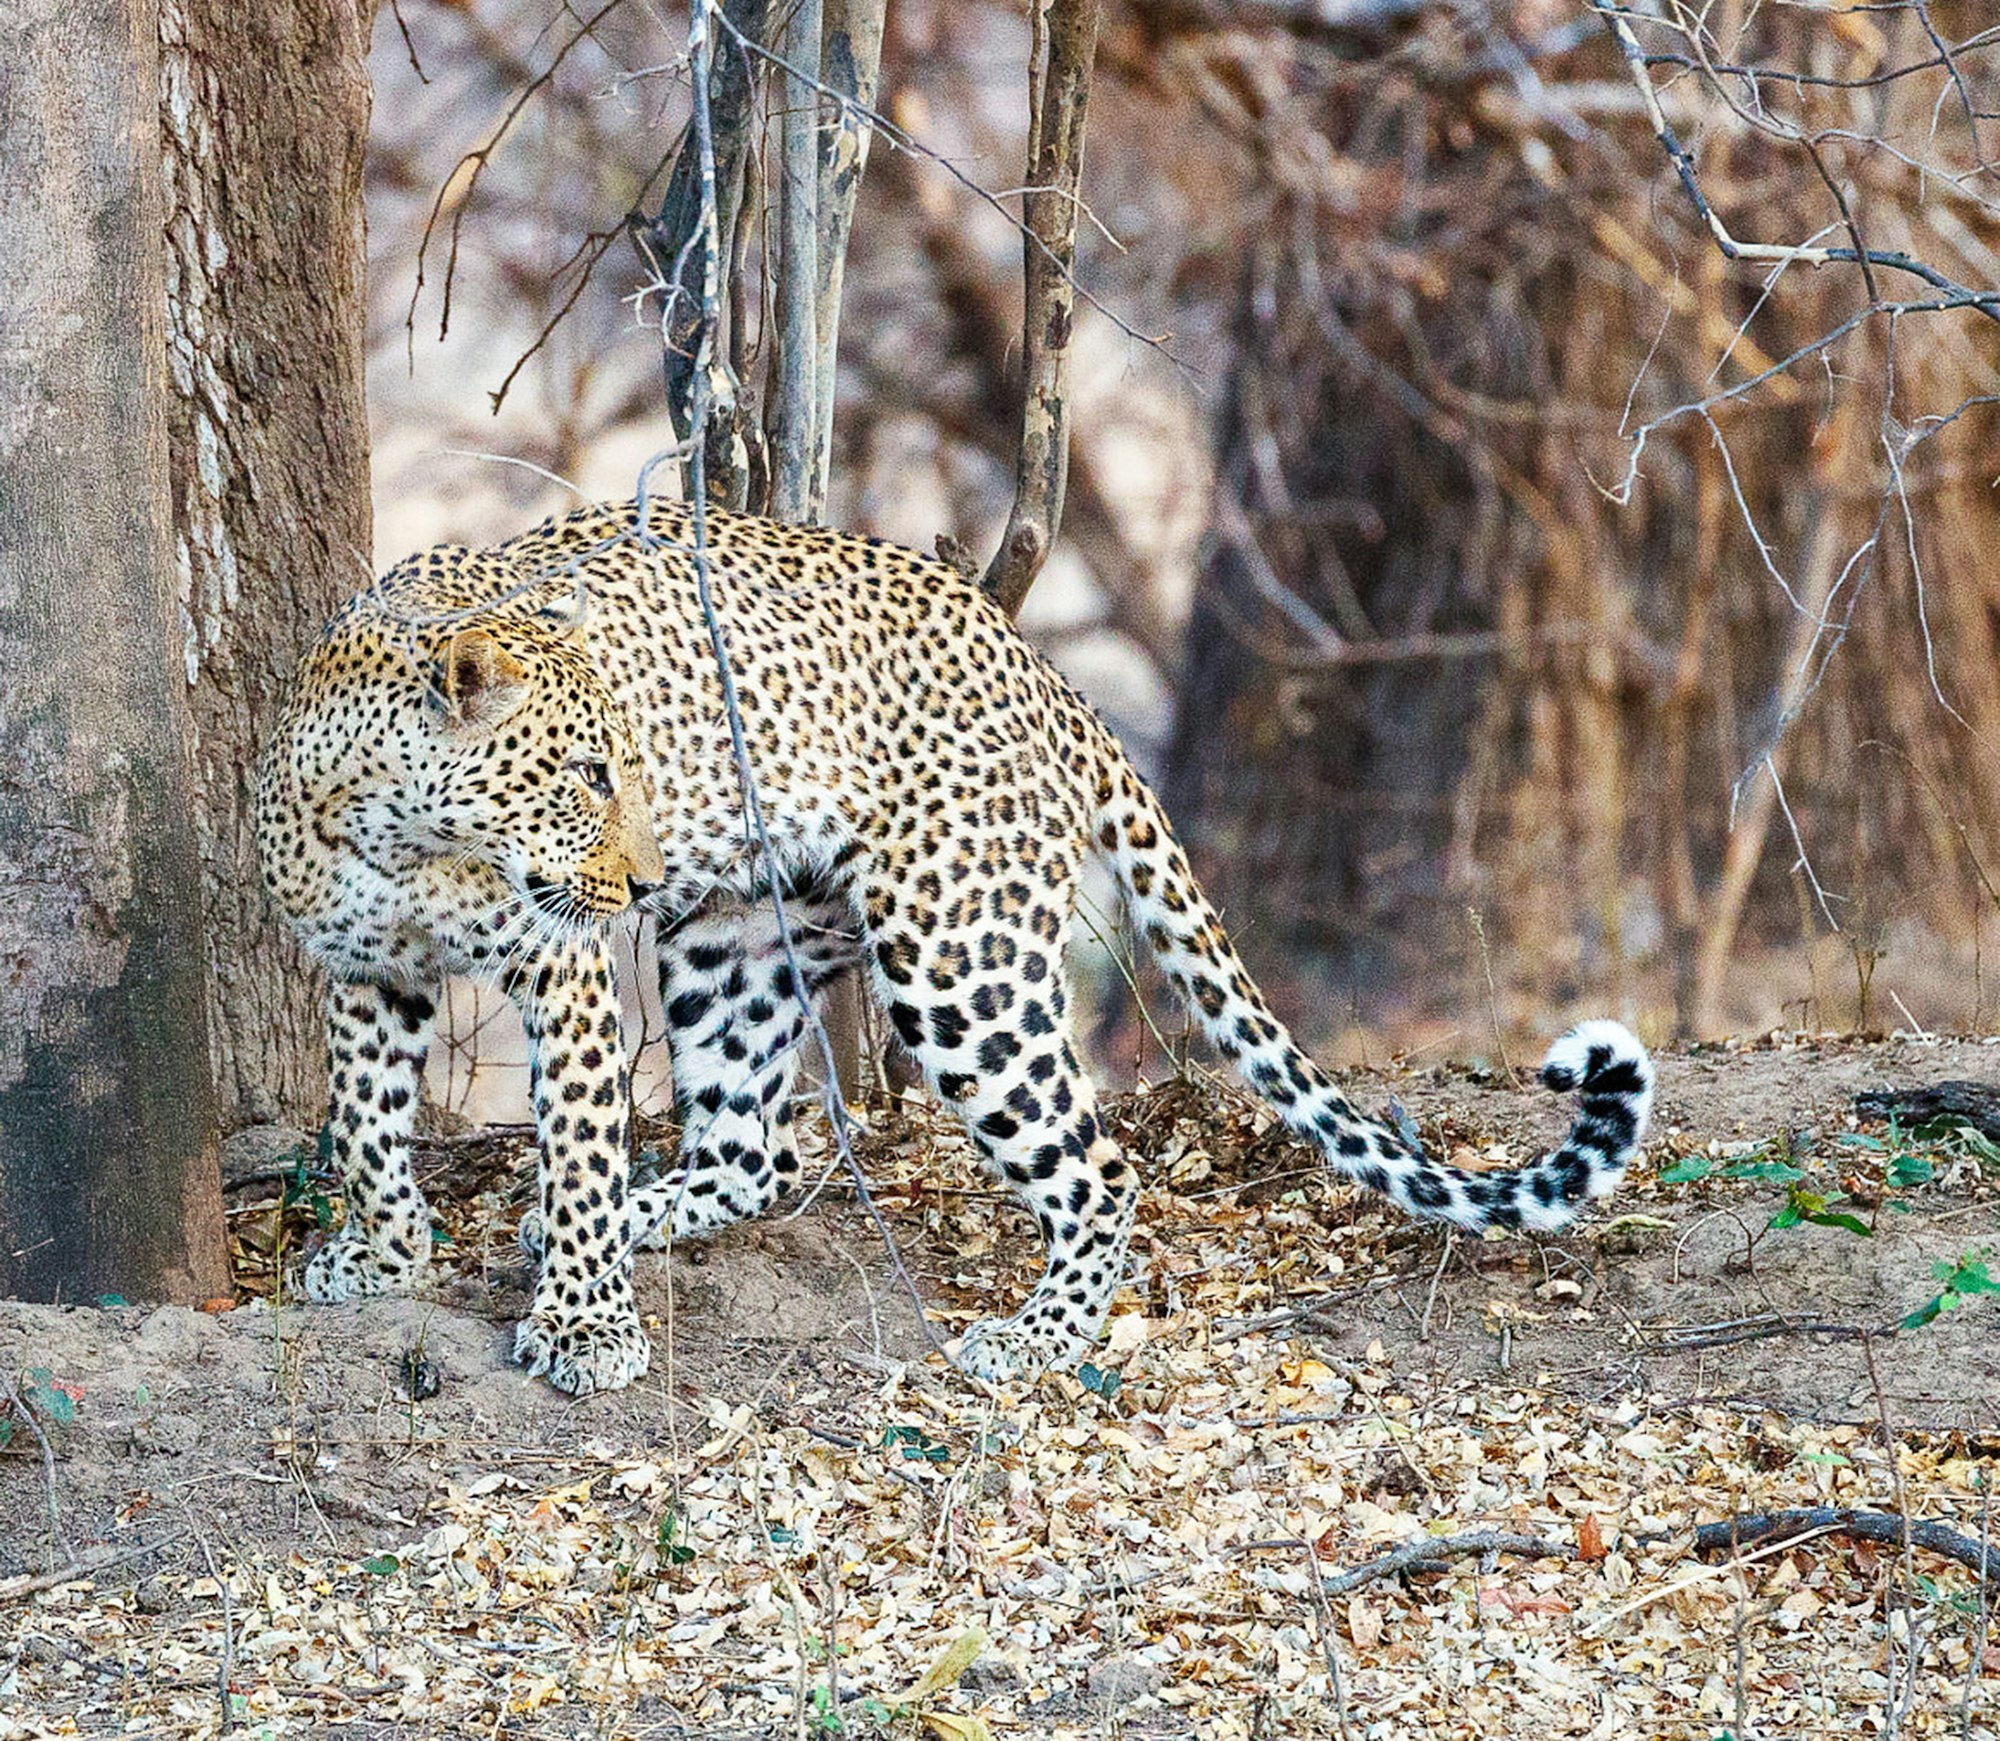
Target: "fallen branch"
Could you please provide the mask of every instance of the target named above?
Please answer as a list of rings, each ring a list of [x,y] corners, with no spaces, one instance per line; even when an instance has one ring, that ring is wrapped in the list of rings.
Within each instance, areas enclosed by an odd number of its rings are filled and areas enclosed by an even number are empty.
[[[1363,1565],[1323,1578],[1321,1587],[1327,1596],[1342,1595],[1381,1578],[1443,1569],[1451,1559],[1472,1555],[1509,1554],[1529,1558],[1572,1560],[1578,1556],[1574,1546],[1536,1537],[1495,1530],[1481,1530],[1440,1537],[1413,1540]]]
[[[1788,1335],[1818,1336],[1834,1341],[1861,1341],[1870,1337],[1894,1335],[1899,1327],[1894,1323],[1873,1327],[1826,1321],[1798,1319],[1782,1313],[1768,1313],[1745,1319],[1662,1330],[1638,1347],[1643,1355],[1662,1355],[1710,1349]]]
[[[1326,1319],[1333,1309],[1345,1303],[1414,1278],[1399,1274],[1377,1278],[1357,1286],[1315,1296],[1295,1306],[1240,1320],[1221,1320],[1211,1329],[1211,1343],[1226,1344],[1248,1336]]]
[[[1949,1081],[1930,1086],[1863,1091],[1855,1096],[1855,1110],[1860,1116],[1870,1118],[1895,1118],[1905,1125],[1944,1120],[1972,1127],[1990,1140],[2000,1141],[2000,1089],[1970,1081]]]
[[[52,1571],[0,1579],[0,1604],[21,1600],[73,1583],[89,1579],[108,1569],[168,1548],[183,1538],[177,1533],[150,1542],[126,1545],[107,1545],[86,1550],[72,1557],[67,1564]]]
[[[1986,1579],[2000,1579],[2000,1547],[1983,1547],[1978,1541],[1936,1521],[1910,1519],[1897,1514],[1834,1508],[1797,1508],[1757,1514],[1741,1514],[1699,1527],[1695,1532],[1694,1552],[1716,1553],[1759,1542],[1782,1542],[1805,1534],[1833,1534],[1898,1547],[1908,1543],[1972,1568]]]

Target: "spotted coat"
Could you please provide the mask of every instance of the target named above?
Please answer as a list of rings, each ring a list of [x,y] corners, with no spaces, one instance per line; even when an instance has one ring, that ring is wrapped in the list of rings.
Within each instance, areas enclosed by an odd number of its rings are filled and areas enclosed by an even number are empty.
[[[417,1082],[445,974],[496,978],[520,1006],[533,1046],[533,1099],[543,1145],[538,1211],[526,1229],[541,1267],[516,1354],[569,1391],[615,1388],[645,1371],[650,1352],[631,1297],[634,1246],[708,1231],[768,1207],[798,1179],[791,1086],[810,992],[856,967],[894,1030],[1042,1229],[1048,1266],[1021,1309],[971,1329],[957,1354],[968,1371],[999,1379],[1078,1359],[1095,1341],[1123,1272],[1138,1181],[1101,1118],[1073,1039],[1063,965],[1082,862],[1093,854],[1112,868],[1138,933],[1221,1054],[1333,1167],[1417,1214],[1467,1227],[1558,1227],[1612,1188],[1640,1139],[1652,1100],[1652,1068],[1635,1038],[1612,1022],[1586,1023],[1556,1043],[1543,1070],[1551,1087],[1581,1092],[1581,1117],[1560,1149],[1518,1171],[1471,1174],[1426,1157],[1404,1133],[1355,1111],[1270,1011],[1193,876],[1157,800],[1093,712],[983,595],[944,564],[872,539],[713,513],[708,563],[772,858],[752,843],[682,507],[589,507],[487,551],[444,546],[409,559],[338,614],[302,666],[262,767],[258,812],[263,865],[277,901],[330,971],[330,1129],[347,1193],[347,1224],[307,1266],[306,1291],[327,1302],[414,1285],[429,1258],[429,1219],[408,1163]],[[604,921],[637,902],[653,914],[684,1140],[677,1169],[658,1185],[628,1182],[627,1053]],[[791,948],[772,916],[773,883],[787,898]]]

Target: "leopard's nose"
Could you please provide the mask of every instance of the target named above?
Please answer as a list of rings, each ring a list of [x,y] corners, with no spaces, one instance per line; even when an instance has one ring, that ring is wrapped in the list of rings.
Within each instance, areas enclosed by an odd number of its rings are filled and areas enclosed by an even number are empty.
[[[629,899],[635,905],[662,889],[663,883],[659,881],[645,881],[635,877],[627,877],[627,884]]]

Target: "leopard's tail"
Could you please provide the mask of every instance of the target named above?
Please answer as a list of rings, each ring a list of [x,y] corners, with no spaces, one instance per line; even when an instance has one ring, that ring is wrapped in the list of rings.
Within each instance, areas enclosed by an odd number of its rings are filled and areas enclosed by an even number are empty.
[[[1541,1066],[1542,1081],[1556,1092],[1578,1091],[1582,1111],[1562,1146],[1517,1169],[1471,1172],[1430,1157],[1404,1132],[1357,1111],[1271,1012],[1198,884],[1157,800],[1095,717],[1106,750],[1095,815],[1095,845],[1124,892],[1136,929],[1217,1050],[1298,1135],[1322,1151],[1333,1168],[1422,1218],[1443,1220],[1475,1232],[1490,1227],[1554,1229],[1569,1225],[1585,1202],[1609,1195],[1640,1145],[1652,1107],[1655,1075],[1646,1052],[1632,1032],[1613,1020],[1586,1021],[1556,1040]]]

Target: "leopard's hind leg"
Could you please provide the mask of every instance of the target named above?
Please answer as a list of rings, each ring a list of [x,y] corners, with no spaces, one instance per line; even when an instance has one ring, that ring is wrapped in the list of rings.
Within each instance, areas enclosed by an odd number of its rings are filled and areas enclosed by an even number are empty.
[[[930,879],[922,870],[875,884],[868,903],[873,993],[940,1099],[957,1108],[989,1164],[1036,1218],[1046,1246],[1046,1270],[1022,1307],[1009,1318],[983,1321],[966,1333],[958,1363],[974,1375],[1002,1381],[1077,1362],[1098,1339],[1112,1296],[1124,1278],[1138,1178],[1097,1115],[1095,1090],[1073,1046],[1062,963],[1074,892],[1074,863],[1062,845],[1036,843],[1033,861],[976,897],[978,913],[957,924],[942,920],[926,888],[950,889],[949,874]]]

